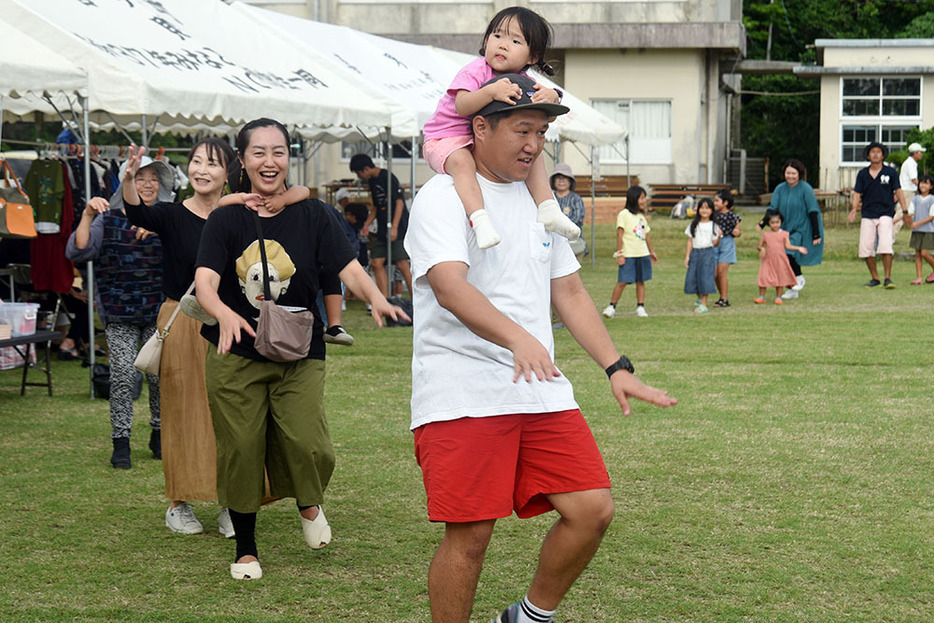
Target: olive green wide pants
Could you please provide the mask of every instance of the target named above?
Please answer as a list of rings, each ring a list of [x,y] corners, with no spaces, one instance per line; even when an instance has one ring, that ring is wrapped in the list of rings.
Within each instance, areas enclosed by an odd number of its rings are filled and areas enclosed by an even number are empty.
[[[241,513],[256,513],[265,494],[264,466],[268,475],[272,497],[294,497],[300,507],[323,504],[325,490],[334,469],[335,457],[323,407],[325,361],[307,359],[291,363],[261,362],[231,354],[218,355],[215,348],[208,347],[206,359],[206,381],[217,447],[217,491],[220,505]]]

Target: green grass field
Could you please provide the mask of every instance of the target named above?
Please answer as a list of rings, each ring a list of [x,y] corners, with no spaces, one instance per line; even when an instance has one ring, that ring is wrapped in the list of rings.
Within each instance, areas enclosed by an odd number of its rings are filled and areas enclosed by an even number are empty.
[[[783,305],[753,305],[756,271],[754,214],[744,221],[739,264],[730,271],[732,308],[693,315],[692,298],[682,293],[685,222],[655,217],[651,236],[661,259],[648,286],[648,319],[634,317],[634,291],[628,288],[608,329],[646,382],[669,390],[681,404],[665,410],[634,402],[632,416],[623,419],[600,370],[564,331],[557,332],[558,364],[571,380],[610,469],[617,513],[599,552],[559,610],[558,621],[929,621],[934,619],[934,457],[931,323],[934,286],[910,287],[914,264],[896,262],[896,290],[864,289],[869,273],[855,257],[855,227],[828,230],[825,264],[805,271],[809,281],[799,300]],[[287,500],[261,510],[257,534],[265,577],[254,583],[234,582],[226,571],[235,548],[216,531],[217,503],[193,504],[207,531],[199,536],[177,536],[165,529],[162,469],[146,450],[148,415],[145,399],[137,402],[131,471],[111,469],[107,403],[88,400],[86,371],[73,362],[54,362],[55,397],[36,387],[19,397],[19,371],[0,373],[0,558],[3,562],[0,617],[3,621],[76,620],[189,621],[279,620],[404,622],[428,620],[426,570],[443,528],[427,521],[419,471],[413,458],[409,419],[411,329],[376,330],[355,301],[344,318],[358,345],[329,349],[327,407],[339,463],[328,491],[327,514],[335,532],[331,547],[314,553],[305,547],[295,506]],[[500,522],[489,550],[472,620],[487,621],[508,603],[522,597],[535,565],[538,545],[554,516]],[[596,271],[587,264],[581,273],[599,309],[605,306],[616,278],[611,225],[598,228]],[[907,232],[902,232],[896,251],[907,250]]]

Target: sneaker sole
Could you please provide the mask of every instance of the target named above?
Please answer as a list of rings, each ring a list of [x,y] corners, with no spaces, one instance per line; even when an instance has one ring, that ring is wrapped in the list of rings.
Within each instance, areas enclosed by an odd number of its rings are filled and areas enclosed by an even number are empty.
[[[203,527],[199,529],[192,531],[188,531],[180,529],[176,529],[171,526],[167,521],[165,526],[173,532],[177,534],[194,535],[203,533]]]
[[[354,339],[350,336],[345,334],[337,336],[332,336],[325,334],[323,339],[325,343],[338,345],[351,346],[354,344]]]

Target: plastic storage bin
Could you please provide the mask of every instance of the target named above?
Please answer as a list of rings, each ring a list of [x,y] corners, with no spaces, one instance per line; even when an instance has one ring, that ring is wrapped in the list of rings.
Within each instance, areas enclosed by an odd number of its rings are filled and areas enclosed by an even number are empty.
[[[0,323],[12,325],[12,338],[31,335],[36,332],[36,320],[39,304],[33,303],[2,303],[0,306]]]

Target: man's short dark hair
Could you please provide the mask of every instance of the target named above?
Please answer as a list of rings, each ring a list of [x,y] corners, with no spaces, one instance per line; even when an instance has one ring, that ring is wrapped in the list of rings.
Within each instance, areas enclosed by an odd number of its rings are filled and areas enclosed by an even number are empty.
[[[373,168],[375,166],[370,156],[363,154],[357,154],[351,157],[349,168],[354,173],[364,170],[366,168]]]
[[[352,202],[347,204],[347,205],[344,209],[345,214],[350,213],[356,220],[355,227],[359,230],[362,226],[368,215],[368,210],[366,205],[361,203]]]

